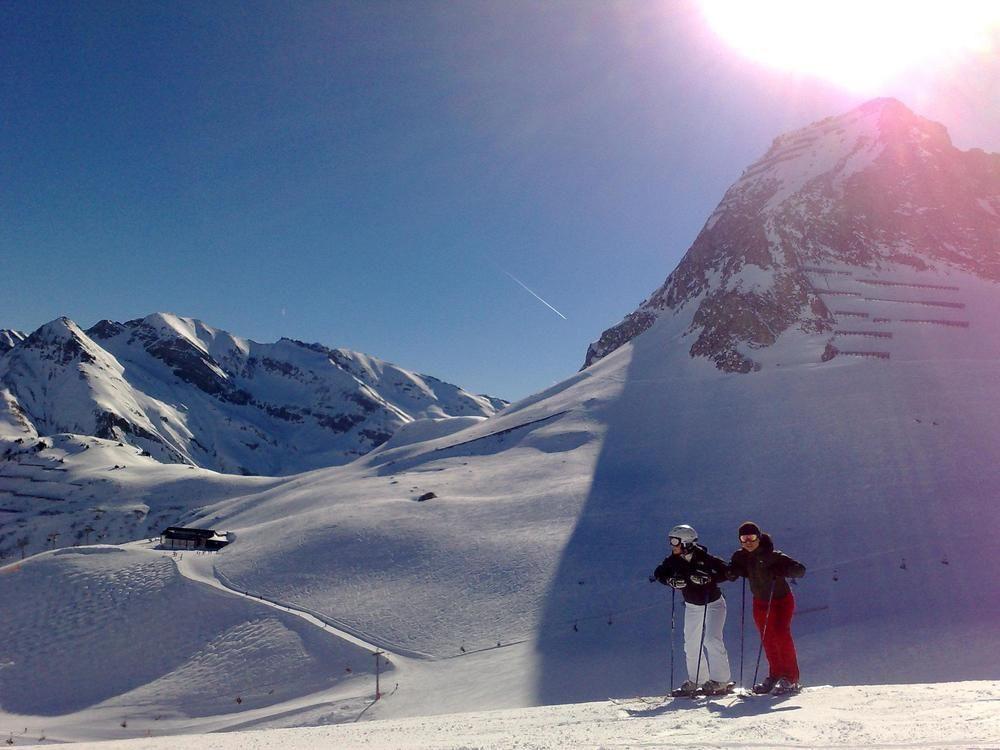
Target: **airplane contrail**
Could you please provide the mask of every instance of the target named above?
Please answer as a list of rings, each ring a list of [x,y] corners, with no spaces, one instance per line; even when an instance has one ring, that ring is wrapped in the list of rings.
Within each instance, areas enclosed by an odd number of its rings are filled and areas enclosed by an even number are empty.
[[[502,271],[529,293],[541,302],[558,315],[565,320],[569,319],[558,310],[523,283],[522,281],[512,274],[502,269]]]

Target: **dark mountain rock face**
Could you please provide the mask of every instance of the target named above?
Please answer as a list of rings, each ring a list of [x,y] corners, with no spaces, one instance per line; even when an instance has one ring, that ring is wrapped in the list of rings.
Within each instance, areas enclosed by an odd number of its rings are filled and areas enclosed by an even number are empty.
[[[78,361],[85,363],[92,363],[97,360],[92,353],[84,346],[79,338],[73,334],[74,325],[68,318],[62,318],[48,326],[44,326],[31,334],[24,339],[20,346],[24,351],[36,351],[41,358],[51,361],[58,366],[65,366],[71,362]]]
[[[10,329],[0,329],[0,354],[8,351],[25,338],[25,334],[19,331]]]
[[[875,270],[891,263],[919,270],[942,266],[957,268],[988,279],[1000,280],[1000,155],[975,150],[963,152],[953,146],[944,127],[915,115],[897,100],[881,99],[776,139],[762,159],[749,167],[727,193],[675,270],[639,309],[608,330],[588,348],[584,368],[646,331],[662,315],[679,313],[691,304],[696,307],[689,329],[691,356],[710,358],[723,371],[746,373],[758,369],[752,351],[772,345],[783,332],[795,326],[812,333],[832,330],[833,317],[810,276],[810,269],[836,263]]]

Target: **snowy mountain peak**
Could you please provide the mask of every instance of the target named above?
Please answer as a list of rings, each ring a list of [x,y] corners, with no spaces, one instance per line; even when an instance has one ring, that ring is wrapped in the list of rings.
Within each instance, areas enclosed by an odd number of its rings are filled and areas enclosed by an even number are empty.
[[[1000,155],[975,150],[963,152],[953,147],[944,126],[919,117],[895,99],[877,99],[842,115],[828,118],[777,138],[764,156],[747,169],[725,195],[675,270],[649,300],[589,346],[585,368],[642,333],[663,317],[683,316],[690,356],[708,358],[722,371],[747,373],[761,368],[761,351],[773,346],[783,333],[792,329],[823,340],[811,348],[819,359],[837,348],[831,338],[842,322],[831,307],[830,275],[882,275],[881,282],[911,289],[951,286],[941,276],[961,271],[985,280],[1000,281]],[[860,291],[841,289],[845,296],[864,296]]]
[[[75,322],[65,317],[60,317],[40,327],[25,338],[16,346],[12,348],[12,356],[26,352],[34,352],[42,359],[52,360],[62,366],[68,365],[75,361],[86,363],[94,362],[100,359],[100,349]]]
[[[946,129],[943,125],[921,117],[895,98],[878,98],[840,115],[829,117],[794,131],[776,137],[768,154],[776,150],[804,149],[807,144],[825,140],[835,151],[838,144],[843,155],[856,149],[859,140],[872,141],[888,144],[909,140],[918,143],[932,142],[940,146],[952,146]]]
[[[246,356],[250,348],[248,341],[212,327],[197,319],[182,317],[169,313],[160,312],[152,314],[142,319],[125,323],[130,328],[143,331],[147,336],[151,331],[160,339],[179,339],[187,342],[207,355],[224,357],[235,356]]]
[[[919,117],[895,99],[876,99],[843,115],[827,118],[809,126],[778,137],[764,156],[748,168],[733,188],[746,190],[749,183],[764,191],[773,191],[764,205],[765,210],[775,210],[785,200],[808,188],[811,182],[824,177],[839,188],[853,176],[866,170],[881,158],[898,167],[903,168],[940,158],[948,151],[954,150],[946,130],[942,125]]]
[[[139,435],[150,435],[151,425],[142,412],[132,388],[124,379],[122,365],[68,318],[62,317],[40,327],[0,357],[0,383],[10,395],[0,406],[6,414],[0,414],[0,424],[12,422],[15,414],[17,422],[40,434],[75,433],[118,439],[120,430]]]
[[[83,331],[70,319],[64,316],[53,320],[39,327],[27,337],[29,344],[33,345],[79,339],[85,337]]]
[[[224,356],[243,357],[249,346],[244,342],[238,344],[234,337],[219,332],[197,320],[164,313],[159,313],[140,319],[129,321],[123,325],[102,322],[88,332],[101,339],[105,347],[117,351],[123,345],[131,349],[141,349],[148,355],[170,369],[173,375],[209,394],[240,401],[244,398],[231,383],[229,376],[222,364],[211,354],[212,350],[218,351]]]
[[[181,317],[167,313],[154,313],[140,320],[126,323],[129,328],[150,332],[160,339],[181,339],[207,354],[208,350],[198,333],[205,333],[210,337],[214,332],[198,320]]]

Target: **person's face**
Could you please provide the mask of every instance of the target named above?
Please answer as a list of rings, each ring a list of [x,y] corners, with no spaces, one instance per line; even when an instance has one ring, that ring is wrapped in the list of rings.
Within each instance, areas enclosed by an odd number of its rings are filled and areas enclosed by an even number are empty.
[[[744,534],[739,537],[741,547],[748,552],[754,552],[759,547],[760,543],[759,534]]]

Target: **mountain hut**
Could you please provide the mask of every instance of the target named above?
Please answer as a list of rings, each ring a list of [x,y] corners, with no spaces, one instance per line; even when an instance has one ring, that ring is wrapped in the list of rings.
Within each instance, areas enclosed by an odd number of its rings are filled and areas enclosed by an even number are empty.
[[[228,533],[208,529],[169,527],[161,533],[161,547],[168,549],[191,550],[202,550],[213,551],[221,549],[230,542]]]

